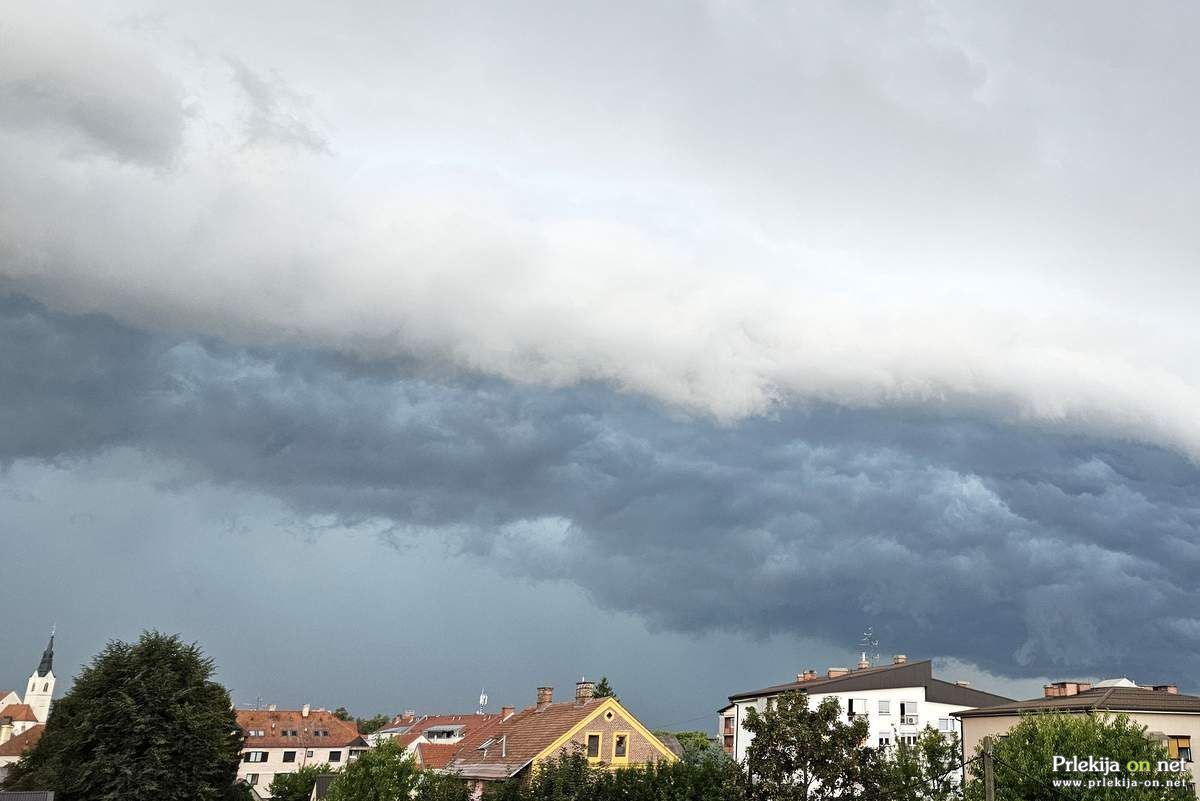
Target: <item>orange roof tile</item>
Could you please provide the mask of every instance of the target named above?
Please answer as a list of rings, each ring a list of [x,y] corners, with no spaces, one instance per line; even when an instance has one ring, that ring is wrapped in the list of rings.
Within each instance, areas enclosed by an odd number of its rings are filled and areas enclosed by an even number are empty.
[[[468,776],[477,775],[498,778],[514,775],[557,739],[590,715],[607,699],[594,698],[583,702],[570,701],[550,704],[540,709],[528,707],[494,726],[488,727],[460,743],[458,752],[449,767]],[[505,736],[504,748],[496,745],[481,751],[480,747],[489,739],[497,740]]]
[[[460,747],[459,743],[451,744],[443,744],[421,743],[416,746],[418,761],[423,767],[431,769],[444,768],[454,757]]]
[[[11,738],[6,742],[0,745],[0,757],[19,757],[36,744],[41,737],[45,728],[43,724],[38,724]]]
[[[355,721],[342,721],[331,712],[324,710],[311,710],[306,718],[300,710],[236,710],[237,720],[245,735],[244,749],[249,750],[276,748],[346,747],[362,741]],[[250,736],[250,731],[264,731],[264,736]],[[295,736],[280,734],[295,731]],[[327,736],[317,732],[328,732]]]
[[[30,705],[29,704],[10,704],[0,711],[0,717],[10,717],[13,722],[39,722]]]

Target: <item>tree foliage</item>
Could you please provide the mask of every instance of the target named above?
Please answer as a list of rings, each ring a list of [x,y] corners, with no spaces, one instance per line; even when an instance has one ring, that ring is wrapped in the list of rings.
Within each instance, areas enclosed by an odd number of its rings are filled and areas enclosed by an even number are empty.
[[[395,801],[408,798],[419,785],[420,770],[413,759],[407,755],[405,749],[391,739],[386,739],[376,747],[367,751],[348,764],[332,784],[327,797],[329,801]]]
[[[304,766],[291,773],[280,773],[275,775],[269,787],[269,793],[274,801],[309,801],[316,780],[319,775],[333,772],[330,764],[314,764]]]
[[[228,797],[233,789],[243,739],[226,689],[212,680],[214,665],[195,644],[183,644],[178,637],[151,631],[143,633],[136,644],[111,641],[75,679],[73,687],[56,703],[39,742],[10,770],[4,786],[9,789],[52,789],[60,801],[155,801],[168,798],[214,801]]]
[[[512,780],[486,787],[484,801],[746,801],[745,784],[740,766],[728,758],[703,760],[698,762],[663,762],[611,770],[591,765],[579,750],[563,752],[537,766],[527,781]]]
[[[470,793],[467,783],[459,775],[439,773],[434,771],[423,771],[420,778],[413,801],[469,801]]]
[[[599,682],[596,683],[593,689],[593,697],[599,698],[610,697],[617,697],[606,676],[602,676]]]
[[[946,735],[927,725],[918,736],[915,744],[901,742],[894,746],[876,751],[876,762],[868,768],[864,780],[866,796],[874,795],[889,801],[948,801],[961,797],[961,764],[960,741],[956,734]]]
[[[1053,756],[1108,757],[1120,763],[1122,771],[1109,778],[1159,779],[1164,782],[1179,779],[1176,774],[1124,772],[1124,765],[1130,760],[1147,760],[1153,768],[1168,757],[1166,748],[1148,737],[1146,727],[1138,725],[1125,714],[1042,714],[1026,715],[1004,738],[998,738],[993,742],[995,797],[998,801],[1061,801],[1064,797],[1077,801],[1158,801],[1164,799],[1195,799],[1187,788],[1103,787],[1055,788],[1051,782],[1055,779],[1087,779],[1105,778],[1101,775],[1053,772]],[[982,759],[970,764],[965,801],[984,801]],[[982,757],[982,744],[976,748],[975,757]]]
[[[746,764],[753,798],[763,801],[819,801],[855,795],[860,791],[876,758],[875,751],[865,745],[869,727],[864,719],[845,721],[837,698],[828,697],[812,710],[806,693],[794,691],[772,698],[763,713],[749,707],[743,726],[755,737],[747,750]]]

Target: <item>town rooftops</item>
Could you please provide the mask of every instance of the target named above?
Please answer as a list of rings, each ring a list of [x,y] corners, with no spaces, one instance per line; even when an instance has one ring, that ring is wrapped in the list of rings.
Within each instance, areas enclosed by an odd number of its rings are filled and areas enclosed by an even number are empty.
[[[503,779],[515,775],[564,734],[583,721],[609,698],[590,698],[582,701],[569,701],[528,707],[488,727],[481,729],[458,744],[458,751],[448,768],[470,778]]]
[[[342,720],[327,710],[260,710],[238,709],[236,713],[237,720],[245,735],[244,749],[249,750],[279,748],[344,747],[367,744],[359,734],[356,722]]]
[[[38,724],[11,738],[0,745],[0,757],[18,757],[22,755],[39,741],[44,730],[44,724]]]
[[[1016,715],[1023,713],[1050,712],[1088,712],[1092,711],[1119,712],[1159,712],[1185,714],[1200,714],[1200,697],[1149,688],[1118,686],[1108,686],[1087,689],[1071,695],[1041,698],[951,713],[960,718]]]
[[[11,718],[12,722],[38,722],[38,719],[34,713],[32,707],[27,704],[22,703],[20,704],[10,704],[0,711],[0,718]]]
[[[381,734],[392,735],[399,744],[406,746],[424,737],[435,742],[438,734],[447,737],[464,737],[481,727],[489,725],[498,720],[500,716],[496,714],[453,714],[451,715],[427,715],[406,720],[403,725],[389,726],[379,730]]]
[[[850,670],[831,668],[823,678],[812,671],[798,675],[796,681],[729,695],[730,702],[773,696],[792,691],[818,694],[913,687],[924,687],[927,701],[963,706],[982,707],[1008,703],[1013,699],[975,689],[964,685],[933,678],[931,660],[911,662],[905,660],[888,665]]]

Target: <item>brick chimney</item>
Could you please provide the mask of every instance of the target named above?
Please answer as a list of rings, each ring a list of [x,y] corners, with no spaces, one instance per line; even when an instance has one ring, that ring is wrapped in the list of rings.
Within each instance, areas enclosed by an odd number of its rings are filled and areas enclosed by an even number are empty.
[[[859,670],[864,670],[870,668],[871,664],[864,652],[857,664],[856,669]]]
[[[835,678],[847,675],[850,671],[843,667],[830,667],[827,671],[827,678]]]
[[[551,703],[553,698],[553,687],[539,687],[537,690],[537,702],[536,707],[539,711]]]
[[[501,710],[501,720],[505,720],[509,718],[515,711],[515,707],[511,706],[504,706]]]
[[[1068,681],[1062,681],[1044,685],[1044,697],[1067,697],[1076,695],[1081,692],[1091,689],[1092,685],[1088,682]]]
[[[1153,685],[1152,689],[1156,692],[1160,692],[1170,694],[1179,694],[1178,686],[1175,684],[1164,684],[1162,685]]]
[[[586,701],[592,698],[594,693],[594,683],[582,678],[576,685],[575,697],[578,702]]]
[[[893,656],[892,663],[894,665],[899,665],[907,663],[908,659],[905,654],[897,654]]]
[[[802,673],[796,673],[796,682],[799,683],[811,681],[815,680],[817,677],[815,670],[807,669]]]
[[[302,706],[301,712],[302,718],[307,718],[310,714],[311,708],[310,704],[307,703]]]

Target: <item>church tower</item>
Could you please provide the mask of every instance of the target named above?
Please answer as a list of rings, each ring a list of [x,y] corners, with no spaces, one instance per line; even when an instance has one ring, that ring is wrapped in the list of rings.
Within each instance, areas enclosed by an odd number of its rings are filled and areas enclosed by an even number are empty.
[[[52,628],[49,641],[44,651],[37,669],[30,677],[23,703],[29,705],[40,723],[45,723],[49,714],[55,683],[55,678],[52,667],[53,658],[54,632]]]

